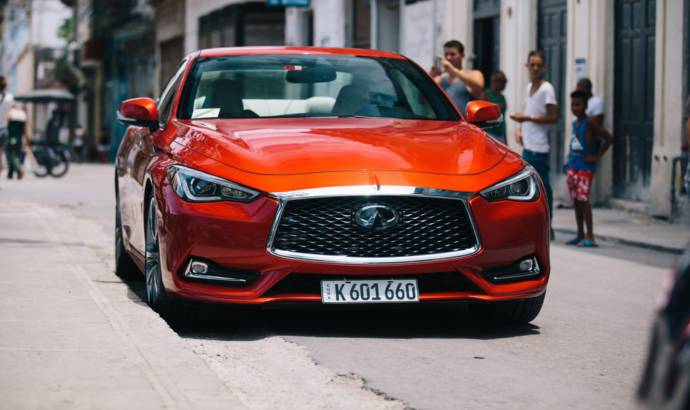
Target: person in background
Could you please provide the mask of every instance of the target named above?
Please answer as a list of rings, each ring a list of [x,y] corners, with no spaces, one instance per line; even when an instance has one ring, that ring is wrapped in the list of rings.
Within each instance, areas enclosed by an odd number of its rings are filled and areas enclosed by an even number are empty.
[[[0,76],[0,174],[3,172],[4,151],[7,140],[7,115],[13,105],[14,101],[13,95],[6,91],[7,83],[5,76]]]
[[[576,90],[584,92],[588,97],[586,111],[589,121],[594,121],[601,127],[603,127],[605,110],[604,103],[602,98],[593,94],[593,88],[591,80],[585,77],[579,80],[576,85]]]
[[[83,161],[85,135],[85,131],[81,124],[77,124],[74,131],[74,135],[72,141],[72,148],[74,152],[75,159],[79,162]]]
[[[101,132],[98,138],[98,143],[97,147],[98,159],[100,162],[105,163],[108,161],[108,156],[110,152],[111,145],[111,138],[110,133],[107,127],[103,126],[101,129]]]
[[[7,115],[7,125],[8,135],[6,147],[6,151],[8,166],[8,179],[12,179],[16,172],[18,179],[23,179],[22,158],[24,150],[28,149],[29,145],[28,135],[26,131],[27,114],[21,106],[15,104],[10,110]]]
[[[511,119],[519,123],[516,129],[516,140],[518,144],[523,146],[523,159],[534,167],[541,178],[547,195],[550,218],[553,214],[553,207],[552,192],[549,175],[549,159],[550,147],[548,133],[550,125],[558,123],[559,115],[554,87],[549,82],[544,80],[545,66],[545,56],[542,50],[534,50],[529,53],[527,67],[530,77],[530,82],[526,88],[524,103],[524,112],[519,112],[511,115]]]
[[[444,44],[444,52],[443,56],[438,56],[435,64],[429,72],[432,77],[447,94],[460,112],[464,115],[467,103],[472,100],[481,98],[485,84],[483,74],[478,70],[470,70],[463,67],[463,62],[465,55],[465,49],[463,44],[456,40],[450,40]]]
[[[577,236],[566,242],[566,244],[584,247],[597,247],[593,233],[593,222],[590,201],[590,192],[597,163],[608,149],[613,140],[611,133],[589,118],[586,112],[587,103],[590,97],[585,91],[577,90],[571,93],[571,111],[576,118],[572,124],[572,134],[569,146],[569,153],[566,168],[567,184],[570,197],[573,202],[577,227]],[[595,141],[600,138],[604,142],[596,145]],[[587,229],[585,234],[584,223]]]
[[[492,128],[487,128],[487,132],[494,138],[504,144],[507,144],[506,135],[506,122],[505,117],[507,110],[507,103],[505,97],[502,93],[505,89],[507,83],[507,79],[505,75],[502,71],[498,71],[492,75],[490,81],[490,86],[483,91],[482,99],[496,104],[500,107],[503,117],[500,125]]]

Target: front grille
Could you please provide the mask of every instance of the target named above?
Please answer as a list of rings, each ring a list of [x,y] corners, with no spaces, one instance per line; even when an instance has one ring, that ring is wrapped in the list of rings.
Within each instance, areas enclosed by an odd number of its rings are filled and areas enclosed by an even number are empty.
[[[352,196],[291,200],[286,205],[274,237],[273,250],[303,254],[346,257],[379,258],[409,257],[459,252],[475,248],[477,241],[464,201],[451,199],[408,196]],[[354,222],[354,213],[363,206],[372,204],[383,205],[393,209],[400,215],[396,226],[383,230],[365,230]]]
[[[290,274],[279,282],[266,292],[263,296],[274,296],[288,294],[298,294],[321,295],[321,281],[326,280],[377,280],[394,278],[399,279],[417,279],[420,294],[424,294],[428,293],[461,292],[482,293],[480,288],[460,273],[456,272],[437,272],[435,273],[413,274],[381,276],[363,275],[350,275],[346,276],[317,274],[297,273]]]

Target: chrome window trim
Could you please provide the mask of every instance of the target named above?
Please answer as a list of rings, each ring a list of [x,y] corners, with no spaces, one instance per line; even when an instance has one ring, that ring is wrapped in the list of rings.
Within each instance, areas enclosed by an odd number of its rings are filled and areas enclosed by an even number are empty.
[[[476,254],[482,247],[479,235],[473,214],[468,202],[476,193],[407,186],[394,186],[362,185],[360,186],[328,187],[293,191],[272,193],[269,195],[278,200],[279,204],[271,229],[267,243],[267,250],[269,254],[287,259],[345,264],[360,264],[369,265],[392,264],[449,260]],[[355,257],[335,255],[308,254],[274,249],[273,243],[283,214],[288,202],[295,200],[347,196],[386,196],[399,197],[408,196],[438,198],[457,200],[466,209],[473,233],[475,237],[475,246],[460,251],[421,255],[398,257]]]

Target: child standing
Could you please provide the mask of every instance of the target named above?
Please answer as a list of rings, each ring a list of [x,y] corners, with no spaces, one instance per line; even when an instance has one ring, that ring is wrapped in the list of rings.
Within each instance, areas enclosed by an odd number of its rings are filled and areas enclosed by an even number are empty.
[[[503,117],[499,126],[492,127],[487,129],[487,133],[497,140],[507,145],[506,134],[506,122],[505,117],[507,110],[507,103],[504,95],[502,94],[506,87],[507,82],[507,78],[502,71],[498,71],[490,77],[490,87],[485,89],[481,99],[497,104],[500,107]]]
[[[592,213],[590,203],[590,197],[591,187],[597,163],[608,149],[612,142],[613,138],[610,132],[594,121],[590,121],[586,114],[587,103],[589,96],[584,91],[574,91],[571,95],[571,111],[576,118],[572,125],[572,135],[569,147],[569,152],[566,171],[568,189],[574,207],[577,226],[577,236],[566,243],[570,245],[575,245],[585,247],[597,247],[594,238],[592,224]],[[600,145],[596,140],[600,138],[604,141]],[[587,231],[585,235],[583,224],[586,224]]]

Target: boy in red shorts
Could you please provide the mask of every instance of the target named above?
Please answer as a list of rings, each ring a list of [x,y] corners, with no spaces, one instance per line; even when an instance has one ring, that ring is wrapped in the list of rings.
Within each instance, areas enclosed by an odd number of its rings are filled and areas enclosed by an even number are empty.
[[[592,213],[590,203],[590,192],[596,166],[596,162],[600,160],[611,144],[613,139],[611,133],[596,122],[590,122],[586,114],[587,102],[589,97],[584,91],[573,91],[571,95],[571,111],[576,118],[572,125],[572,135],[569,147],[569,152],[566,171],[567,175],[567,183],[570,197],[573,202],[577,226],[577,236],[565,243],[585,247],[596,247],[592,226]],[[584,232],[583,223],[586,224],[587,232]],[[600,138],[602,143],[597,143]]]

